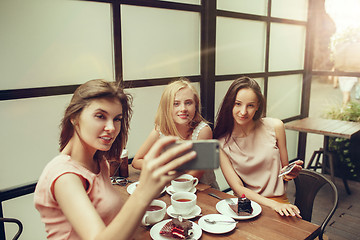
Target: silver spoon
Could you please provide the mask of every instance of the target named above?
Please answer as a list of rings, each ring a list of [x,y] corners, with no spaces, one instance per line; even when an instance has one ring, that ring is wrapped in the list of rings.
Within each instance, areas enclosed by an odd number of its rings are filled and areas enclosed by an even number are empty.
[[[224,220],[212,220],[205,218],[204,221],[210,224],[223,223],[236,223],[236,221]]]

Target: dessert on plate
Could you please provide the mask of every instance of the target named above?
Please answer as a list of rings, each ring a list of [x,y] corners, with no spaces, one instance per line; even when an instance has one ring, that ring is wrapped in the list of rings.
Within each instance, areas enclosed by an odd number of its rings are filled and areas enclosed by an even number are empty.
[[[242,196],[238,198],[238,200],[237,204],[229,204],[230,208],[239,216],[248,216],[252,214],[253,210],[252,206],[251,205],[251,201],[243,194]]]
[[[191,237],[192,233],[191,228],[192,230],[192,224],[193,223],[188,220],[182,219],[172,219],[172,220],[165,224],[160,231],[160,235],[161,235],[170,239],[187,239]]]

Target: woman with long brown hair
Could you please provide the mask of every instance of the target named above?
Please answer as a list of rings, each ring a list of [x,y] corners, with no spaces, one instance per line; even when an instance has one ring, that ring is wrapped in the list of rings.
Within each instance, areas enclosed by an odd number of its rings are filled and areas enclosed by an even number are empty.
[[[34,201],[44,223],[49,239],[130,239],[150,203],[170,181],[180,175],[175,169],[182,164],[194,158],[197,154],[192,151],[180,157],[176,157],[180,153],[191,149],[191,144],[185,144],[161,153],[164,146],[176,142],[176,138],[164,138],[156,142],[144,158],[144,168],[141,173],[138,186],[134,192],[125,203],[110,182],[108,159],[119,159],[128,137],[129,123],[131,116],[131,96],[125,93],[117,83],[100,80],[92,80],[83,84],[76,90],[66,111],[61,125],[60,152],[53,160],[49,162],[43,171],[36,187]]]

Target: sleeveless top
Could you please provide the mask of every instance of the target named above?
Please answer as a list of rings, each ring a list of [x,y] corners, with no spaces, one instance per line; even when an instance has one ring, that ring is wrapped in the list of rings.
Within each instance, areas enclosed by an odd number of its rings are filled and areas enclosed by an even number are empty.
[[[100,172],[95,174],[71,159],[69,155],[60,154],[47,164],[42,173],[37,184],[34,194],[34,201],[36,209],[40,212],[41,221],[45,224],[45,229],[48,234],[47,238],[50,239],[81,239],[80,238],[66,218],[54,197],[54,183],[59,177],[66,173],[73,173],[85,179],[89,184],[87,191],[88,196],[96,210],[106,225],[110,224],[110,223],[121,209],[123,202],[115,188],[111,185],[109,174],[109,163],[105,160],[100,161]]]
[[[276,143],[276,139],[275,130],[270,120],[265,118],[259,121],[259,125],[248,136],[242,137],[235,137],[231,136],[229,140],[225,143],[227,136],[220,138],[220,145],[229,158],[234,169],[243,182],[244,186],[252,190],[265,197],[276,197],[284,195],[286,190],[286,185],[283,180],[284,179],[277,177],[282,167],[281,166],[280,153]]]
[[[214,188],[217,189],[219,189],[218,183],[216,181],[216,177],[214,171],[212,170],[206,169],[208,170],[204,170],[204,173],[199,182],[209,185]],[[202,128],[206,127],[204,126],[209,126],[208,124],[203,121],[201,121],[195,128],[192,133],[191,140],[197,140],[198,138],[198,136]],[[162,137],[165,135],[159,130],[160,137]]]

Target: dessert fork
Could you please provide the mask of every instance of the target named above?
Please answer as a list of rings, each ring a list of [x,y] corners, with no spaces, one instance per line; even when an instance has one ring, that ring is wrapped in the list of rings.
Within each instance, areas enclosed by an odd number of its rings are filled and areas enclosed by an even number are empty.
[[[236,203],[230,198],[226,198],[225,200],[228,204],[232,205],[236,205]]]
[[[224,220],[213,220],[205,218],[204,221],[210,224],[223,223],[236,223],[236,221]]]

